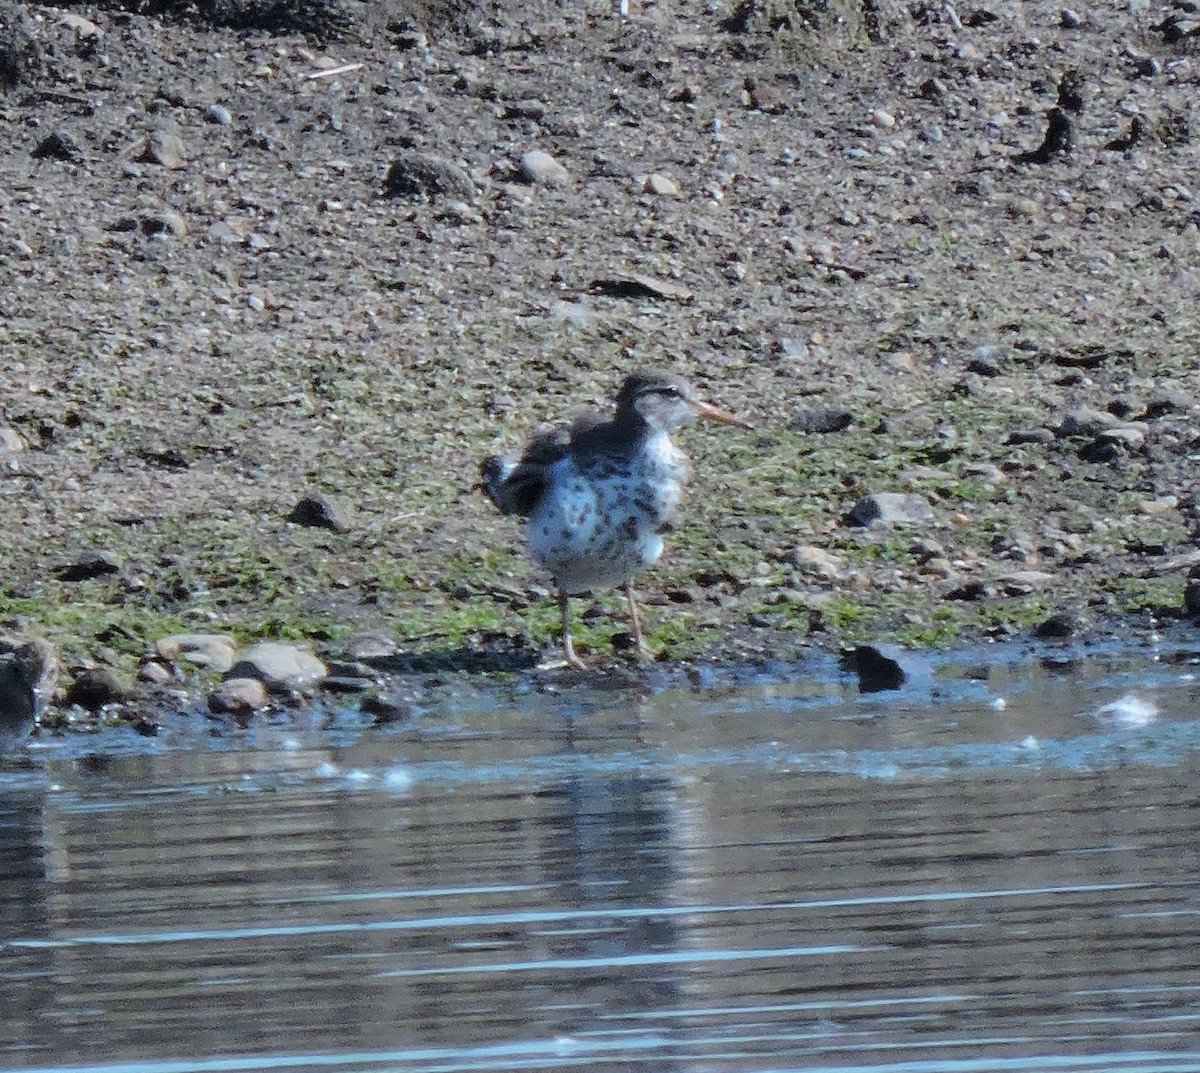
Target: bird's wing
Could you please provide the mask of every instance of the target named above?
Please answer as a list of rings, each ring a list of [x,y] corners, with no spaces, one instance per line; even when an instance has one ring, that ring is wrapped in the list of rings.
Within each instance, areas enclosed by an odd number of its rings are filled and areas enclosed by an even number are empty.
[[[519,460],[515,462],[493,455],[484,460],[481,470],[482,488],[501,512],[526,517],[533,513],[549,485],[549,469],[569,452],[571,432],[569,426],[540,426],[531,436]]]

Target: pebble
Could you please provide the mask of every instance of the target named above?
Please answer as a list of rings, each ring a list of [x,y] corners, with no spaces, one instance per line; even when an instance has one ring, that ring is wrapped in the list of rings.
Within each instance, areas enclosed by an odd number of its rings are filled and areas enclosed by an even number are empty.
[[[227,679],[211,692],[207,698],[210,710],[219,714],[229,714],[235,716],[246,716],[266,705],[268,698],[267,690],[264,683],[254,678],[240,677]]]
[[[35,159],[53,159],[77,163],[84,159],[84,151],[81,143],[69,130],[57,129],[41,139],[32,151],[31,156]]]
[[[25,445],[19,434],[15,430],[5,427],[0,427],[0,454],[13,454],[21,452],[25,449]]]
[[[1105,411],[1086,407],[1081,407],[1068,413],[1054,430],[1054,434],[1059,438],[1066,438],[1088,436],[1095,436],[1102,431],[1117,424],[1119,419]]]
[[[520,171],[525,180],[530,183],[554,187],[561,187],[570,184],[571,176],[567,169],[545,150],[534,149],[523,154],[520,159]]]
[[[252,647],[229,671],[226,680],[238,678],[251,678],[262,682],[271,693],[303,692],[319,684],[327,675],[326,665],[311,653],[296,646],[280,642],[262,642]]]
[[[340,505],[328,496],[320,493],[308,493],[298,501],[286,518],[287,522],[306,527],[326,528],[339,533],[348,531],[350,527],[346,513]]]
[[[932,506],[924,496],[914,493],[885,492],[868,495],[859,500],[850,511],[847,519],[850,525],[867,526],[878,524],[899,526],[926,523],[934,520],[935,515]]]
[[[790,430],[808,433],[829,433],[842,431],[850,426],[854,420],[854,414],[849,410],[837,408],[821,408],[799,412],[788,425]]]
[[[204,116],[207,121],[214,124],[228,126],[232,124],[232,114],[226,107],[214,103],[208,105],[205,109]]]
[[[183,661],[199,667],[206,667],[218,673],[225,673],[231,669],[236,658],[237,644],[233,637],[226,634],[180,633],[161,638],[154,648],[160,657],[173,664]]]
[[[166,211],[143,217],[140,221],[140,228],[143,233],[149,236],[161,234],[183,237],[187,235],[187,225],[181,214],[173,211]]]
[[[346,640],[342,652],[342,659],[358,662],[385,659],[395,656],[399,649],[394,639],[387,634],[371,632],[356,635]]]
[[[391,163],[383,185],[383,193],[388,197],[429,202],[442,197],[471,201],[478,193],[474,182],[462,167],[433,155],[417,151],[399,154]]]
[[[182,140],[176,133],[160,129],[151,133],[144,143],[138,159],[145,162],[155,163],[169,169],[179,169],[184,167],[186,162],[186,150]]]
[[[96,550],[83,553],[74,562],[56,567],[54,572],[63,581],[76,582],[117,573],[121,567],[121,561],[113,552],[106,550]]]
[[[681,186],[669,177],[658,173],[653,173],[644,179],[643,188],[644,192],[667,197],[680,197],[682,193]]]
[[[133,689],[109,668],[95,668],[82,670],[73,681],[65,696],[65,704],[70,705],[77,705],[89,711],[94,712],[109,704],[119,703],[130,698],[133,694]]]
[[[795,547],[787,556],[787,562],[802,572],[832,579],[841,575],[844,565],[843,560],[835,554],[825,549],[809,544]]]

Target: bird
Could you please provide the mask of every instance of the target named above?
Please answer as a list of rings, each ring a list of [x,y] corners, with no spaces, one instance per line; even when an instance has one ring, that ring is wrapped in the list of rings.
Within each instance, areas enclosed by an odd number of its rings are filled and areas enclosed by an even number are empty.
[[[652,368],[627,375],[615,397],[615,412],[608,420],[591,411],[568,425],[542,426],[533,433],[516,461],[493,454],[482,461],[480,486],[502,514],[524,518],[529,553],[550,574],[557,590],[561,619],[562,661],[545,666],[587,667],[576,653],[570,629],[570,596],[625,587],[634,641],[640,655],[648,654],[632,584],[636,575],[659,559],[689,475],[688,457],[672,443],[671,433],[698,418],[750,429],[745,421],[701,399],[691,384],[674,373]]]
[[[31,731],[35,721],[56,688],[59,673],[57,657],[52,646],[42,638],[0,638],[0,757]]]

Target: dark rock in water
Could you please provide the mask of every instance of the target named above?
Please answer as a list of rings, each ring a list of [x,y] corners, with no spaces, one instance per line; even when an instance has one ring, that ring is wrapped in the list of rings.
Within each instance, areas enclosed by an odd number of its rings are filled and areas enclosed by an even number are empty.
[[[119,572],[120,568],[120,561],[113,552],[105,550],[98,550],[84,553],[75,562],[56,567],[53,572],[62,580],[72,582],[82,581]]]
[[[347,532],[349,525],[345,513],[337,503],[325,495],[313,493],[302,497],[285,520],[301,526],[326,528],[338,532]]]
[[[901,647],[892,645],[861,645],[843,655],[840,666],[843,670],[857,674],[860,692],[867,693],[899,689],[909,678],[901,663],[907,654]]]
[[[133,690],[112,671],[106,668],[82,670],[76,677],[65,697],[65,704],[76,705],[94,713],[106,705],[128,700],[133,694]]]
[[[1072,637],[1077,631],[1080,624],[1075,617],[1067,613],[1055,613],[1034,627],[1033,632],[1034,636],[1040,639],[1066,639]]]
[[[376,724],[381,725],[400,722],[407,722],[413,718],[417,710],[412,704],[384,693],[366,696],[361,703],[361,710],[366,714],[373,716]]]

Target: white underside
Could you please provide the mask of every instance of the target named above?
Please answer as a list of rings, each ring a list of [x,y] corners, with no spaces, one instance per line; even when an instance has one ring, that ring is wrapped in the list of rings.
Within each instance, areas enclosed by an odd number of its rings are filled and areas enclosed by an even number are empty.
[[[571,458],[565,458],[550,468],[551,489],[526,524],[531,556],[551,573],[557,585],[571,595],[626,585],[641,570],[658,560],[663,550],[663,539],[657,530],[662,520],[670,516],[679,499],[687,462],[665,434],[650,443],[645,466],[636,474],[633,484],[624,490],[636,493],[602,501],[604,488],[577,471]],[[631,504],[633,499],[653,504],[653,517]]]

